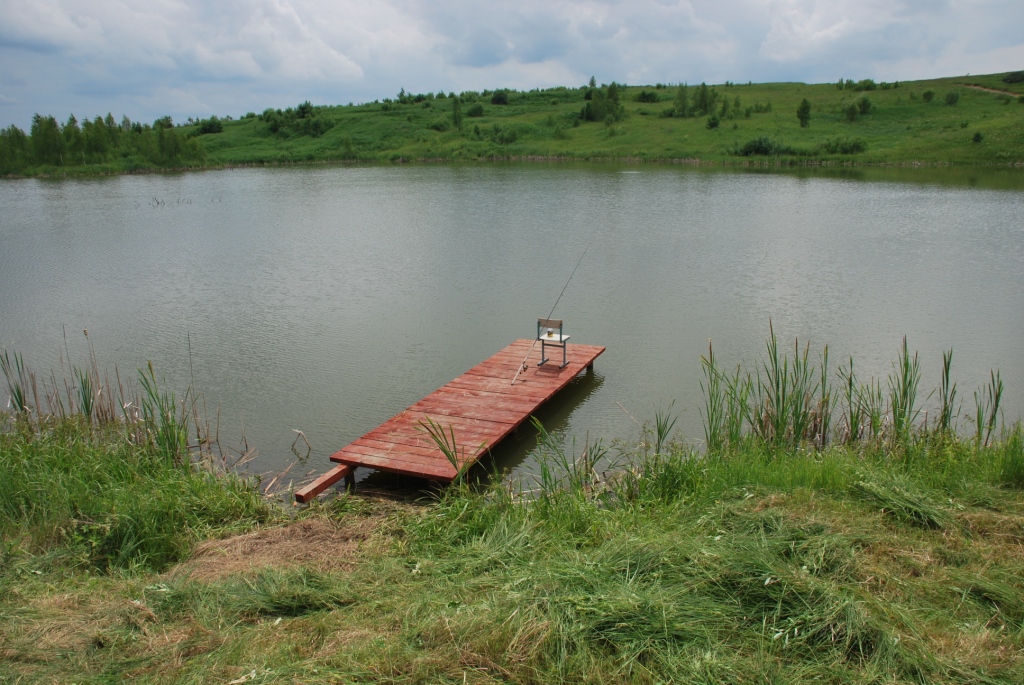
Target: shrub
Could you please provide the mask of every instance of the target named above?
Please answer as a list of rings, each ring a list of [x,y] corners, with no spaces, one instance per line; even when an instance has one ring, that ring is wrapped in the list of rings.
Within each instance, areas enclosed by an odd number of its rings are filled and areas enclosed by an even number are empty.
[[[741,147],[734,149],[733,153],[740,156],[770,156],[799,154],[796,150],[780,142],[764,136],[750,140]]]
[[[1011,72],[1005,75],[1002,79],[1003,82],[1009,84],[1020,83],[1024,82],[1024,71],[1017,71],[1015,72]]]
[[[854,154],[867,151],[867,143],[861,139],[855,139],[843,137],[839,137],[834,139],[826,139],[820,146],[821,151],[828,154]]]
[[[634,98],[635,101],[641,103],[655,103],[659,101],[659,95],[655,92],[649,92],[642,89]]]
[[[511,144],[517,141],[519,137],[519,131],[517,128],[508,126],[504,127],[497,123],[494,123],[490,133],[490,137],[492,141],[502,145],[506,145]]]
[[[508,92],[503,89],[494,92],[491,98],[491,104],[498,105],[508,105],[509,101]]]
[[[612,88],[616,84],[611,84],[607,90],[599,89],[593,91],[591,99],[585,103],[580,112],[580,118],[587,121],[606,121],[610,115],[615,122],[621,120],[625,114],[624,107],[617,102],[617,88]]]
[[[438,118],[432,121],[428,124],[428,128],[439,132],[443,132],[449,129],[451,124],[450,120],[446,117],[442,118]]]
[[[223,129],[223,125],[220,119],[214,115],[208,119],[201,122],[198,128],[198,135],[222,133]]]
[[[466,112],[466,116],[471,117],[478,118],[484,116],[484,109],[482,103],[475,103],[467,108]]]
[[[853,123],[857,119],[859,112],[859,108],[856,102],[849,102],[842,105],[842,110],[845,117],[848,122]]]
[[[867,96],[862,96],[857,102],[857,106],[860,114],[865,115],[870,113],[873,107],[873,103],[871,101]]]
[[[949,106],[955,106],[958,102],[960,98],[960,92],[955,90],[953,91],[949,91],[944,97],[945,103]]]
[[[982,133],[979,131],[974,134],[972,138],[972,142],[977,144],[982,142],[984,137]]]
[[[720,124],[720,119],[717,113],[713,113],[707,118],[706,125],[707,129],[712,130],[718,128]]]
[[[922,94],[922,98],[926,103],[930,102],[934,99],[935,93],[934,91],[929,89]]]

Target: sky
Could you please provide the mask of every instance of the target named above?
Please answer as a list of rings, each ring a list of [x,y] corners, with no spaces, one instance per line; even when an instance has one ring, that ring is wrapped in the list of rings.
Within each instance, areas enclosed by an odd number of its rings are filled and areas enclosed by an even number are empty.
[[[0,0],[0,127],[14,124],[27,131],[34,113],[93,118],[108,112],[146,123],[169,113],[177,121],[289,107],[307,100],[319,105],[362,103],[395,96],[402,87],[410,93],[583,85],[593,75],[599,83],[653,84],[794,81],[819,84],[844,78],[895,81],[1024,69],[1024,0],[518,0],[514,1],[439,0]]]

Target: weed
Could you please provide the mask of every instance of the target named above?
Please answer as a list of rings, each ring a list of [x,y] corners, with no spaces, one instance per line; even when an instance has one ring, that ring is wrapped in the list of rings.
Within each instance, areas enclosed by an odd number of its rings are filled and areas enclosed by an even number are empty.
[[[889,390],[889,399],[892,416],[894,433],[900,440],[906,440],[919,414],[919,409],[916,408],[917,390],[920,379],[920,368],[916,351],[912,358],[909,353],[906,336],[904,336],[901,350],[897,361],[893,365],[895,373],[889,376],[888,382]]]

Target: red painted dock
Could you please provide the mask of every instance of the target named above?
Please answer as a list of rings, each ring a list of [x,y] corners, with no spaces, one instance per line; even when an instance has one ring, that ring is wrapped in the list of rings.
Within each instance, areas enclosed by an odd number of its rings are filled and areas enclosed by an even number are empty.
[[[567,344],[567,366],[560,368],[561,349],[548,351],[549,361],[542,366],[537,365],[541,358],[541,346],[530,339],[518,340],[340,450],[329,458],[339,466],[295,494],[300,503],[307,501],[360,466],[400,474],[447,482],[455,478],[456,470],[422,426],[429,420],[443,428],[446,434],[453,430],[461,464],[474,463],[526,420],[585,368],[592,367],[594,361],[606,348],[598,346]],[[511,383],[532,345],[526,369]]]

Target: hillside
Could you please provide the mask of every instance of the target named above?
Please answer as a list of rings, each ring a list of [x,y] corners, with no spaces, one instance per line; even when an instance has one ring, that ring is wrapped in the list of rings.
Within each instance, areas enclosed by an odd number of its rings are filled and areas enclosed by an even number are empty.
[[[99,118],[82,123],[82,141],[77,142],[75,127],[49,119],[49,157],[39,157],[35,131],[19,136],[14,126],[4,130],[0,143],[0,172],[19,175],[101,173],[167,168],[324,162],[375,162],[545,158],[583,160],[603,159],[729,163],[796,163],[1024,166],[1024,84],[1013,73],[877,84],[870,80],[811,85],[797,83],[692,85],[685,88],[685,101],[680,100],[680,88],[674,85],[626,86],[616,84],[517,91],[409,94],[362,105],[316,106],[306,103],[290,108],[167,126],[169,117],[150,125]],[[810,104],[803,127],[797,113],[804,98]]]

